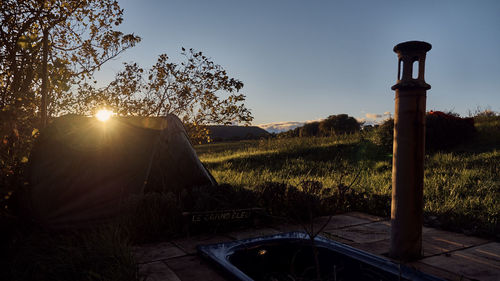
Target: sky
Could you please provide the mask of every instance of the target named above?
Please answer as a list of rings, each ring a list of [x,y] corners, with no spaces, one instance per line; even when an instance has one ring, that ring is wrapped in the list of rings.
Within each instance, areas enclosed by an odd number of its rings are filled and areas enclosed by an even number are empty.
[[[392,50],[395,45],[403,41],[417,40],[429,42],[433,46],[426,58],[426,82],[433,87],[427,92],[427,110],[453,111],[463,116],[478,108],[500,111],[500,1],[463,0],[447,1],[393,1],[371,0],[321,1],[317,0],[289,1],[258,0],[248,1],[230,0],[224,1],[118,0],[124,11],[124,21],[118,30],[142,36],[141,42],[104,66],[97,76],[100,84],[109,81],[122,67],[123,62],[135,62],[148,69],[160,54],[165,53],[175,61],[180,61],[180,47],[192,48],[202,52],[226,69],[230,76],[244,81],[242,92],[247,96],[245,103],[254,116],[253,124],[272,129],[280,124],[286,129],[307,121],[323,119],[330,115],[345,113],[364,121],[380,121],[394,112],[394,92],[390,88],[397,80],[397,56]]]

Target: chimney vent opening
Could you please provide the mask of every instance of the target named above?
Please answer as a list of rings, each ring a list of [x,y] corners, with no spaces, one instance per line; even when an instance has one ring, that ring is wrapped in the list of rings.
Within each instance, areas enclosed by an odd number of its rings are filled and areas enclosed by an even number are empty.
[[[419,73],[419,62],[417,57],[413,62],[412,65],[412,78],[414,79],[418,79]]]

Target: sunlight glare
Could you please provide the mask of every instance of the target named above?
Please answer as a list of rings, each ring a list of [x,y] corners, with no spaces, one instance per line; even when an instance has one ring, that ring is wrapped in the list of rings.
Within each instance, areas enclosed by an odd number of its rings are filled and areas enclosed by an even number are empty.
[[[110,117],[114,115],[114,113],[112,111],[104,109],[102,109],[97,112],[95,116],[99,121],[104,122],[108,121],[110,118]]]

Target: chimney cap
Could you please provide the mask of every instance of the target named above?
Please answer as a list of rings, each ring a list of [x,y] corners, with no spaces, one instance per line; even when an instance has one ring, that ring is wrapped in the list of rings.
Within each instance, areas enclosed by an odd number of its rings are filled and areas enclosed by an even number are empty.
[[[428,52],[432,47],[432,45],[426,42],[422,41],[409,41],[401,43],[400,43],[395,46],[393,50],[393,51],[397,53],[408,52]]]

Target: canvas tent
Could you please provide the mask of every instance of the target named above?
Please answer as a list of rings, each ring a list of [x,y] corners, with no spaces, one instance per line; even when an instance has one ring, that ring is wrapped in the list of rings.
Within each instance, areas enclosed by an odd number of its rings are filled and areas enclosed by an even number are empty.
[[[174,114],[163,118],[115,117],[106,122],[101,122],[92,117],[66,116],[58,118],[42,131],[31,153],[29,169],[30,186],[24,197],[30,213],[40,223],[46,226],[55,228],[87,225],[113,217],[120,211],[124,201],[132,194],[140,194],[149,190],[162,190],[176,192],[186,187],[217,184],[214,179],[201,163],[190,143],[181,121]]]

